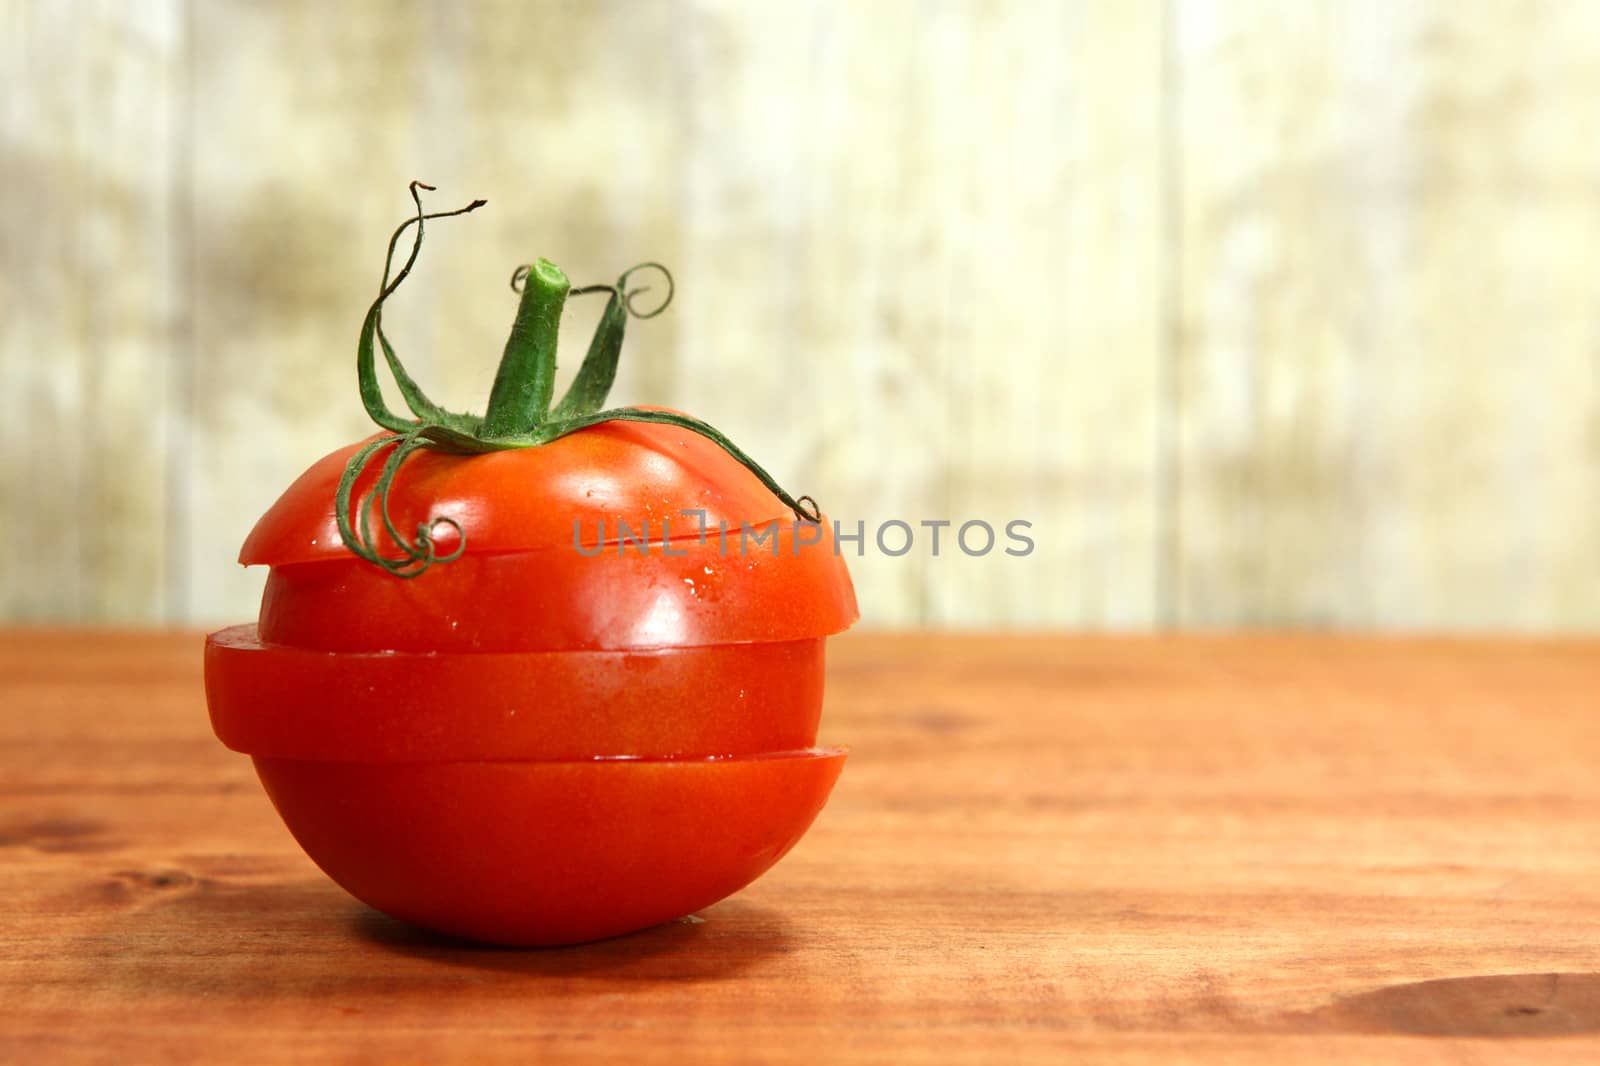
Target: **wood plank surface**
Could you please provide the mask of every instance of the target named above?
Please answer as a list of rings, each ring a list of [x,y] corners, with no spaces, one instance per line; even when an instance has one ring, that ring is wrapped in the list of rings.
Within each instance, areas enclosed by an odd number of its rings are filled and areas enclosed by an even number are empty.
[[[462,1062],[589,1060],[627,1062],[1593,1062],[1600,1053],[1600,778],[1600,643],[1572,641],[1408,640],[1257,636],[1117,639],[851,635],[833,642],[823,738],[855,748],[834,798],[807,839],[761,882],[698,917],[594,946],[544,951],[491,950],[435,939],[366,910],[318,874],[279,824],[246,763],[210,737],[200,688],[198,635],[8,631],[0,637],[0,1060],[23,1062]]]

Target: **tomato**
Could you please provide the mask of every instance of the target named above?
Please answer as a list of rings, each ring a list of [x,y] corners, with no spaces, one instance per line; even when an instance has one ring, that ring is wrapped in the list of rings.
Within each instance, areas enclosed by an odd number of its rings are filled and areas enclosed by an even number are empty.
[[[580,759],[594,756],[701,757],[807,748],[815,743],[822,698],[822,639],[657,650],[460,654],[376,653],[330,655],[319,650],[262,644],[251,625],[213,633],[205,648],[207,698],[216,735],[231,749],[260,756],[363,762],[502,759]]]
[[[823,805],[846,757],[842,749],[815,747],[823,697],[825,639],[854,623],[859,613],[846,567],[815,502],[791,495],[720,431],[682,412],[646,407],[604,408],[634,296],[625,273],[610,295],[595,338],[565,398],[553,399],[555,335],[570,287],[560,270],[542,259],[519,273],[523,298],[483,416],[451,412],[435,406],[409,377],[382,328],[381,308],[415,261],[425,220],[419,198],[415,224],[412,257],[383,284],[358,340],[358,385],[368,413],[385,431],[318,460],[270,506],[244,542],[239,562],[270,567],[257,624],[212,633],[205,652],[207,702],[218,739],[251,757],[274,805],[307,854],[352,894],[391,914],[440,931],[512,945],[569,943],[627,932],[707,906],[757,877],[796,843]],[[414,418],[391,412],[375,377],[379,350]]]
[[[843,751],[825,750],[717,760],[398,764],[337,763],[256,758],[259,775],[286,825],[316,863],[351,894],[392,916],[453,935],[511,945],[551,945],[583,942],[643,928],[706,907],[754,880],[793,847],[821,809],[843,764]]]

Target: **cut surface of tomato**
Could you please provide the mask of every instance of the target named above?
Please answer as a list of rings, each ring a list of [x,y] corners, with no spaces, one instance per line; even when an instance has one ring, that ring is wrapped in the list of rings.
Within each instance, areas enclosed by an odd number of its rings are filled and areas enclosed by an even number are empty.
[[[253,755],[299,759],[380,762],[479,760],[583,759],[598,756],[719,756],[807,748],[815,742],[823,689],[823,639],[642,651],[602,651],[507,653],[331,653],[263,643],[252,626],[236,626],[208,636],[205,651],[205,685],[214,732],[229,748]]]
[[[814,749],[729,759],[507,763],[362,764],[255,758],[261,780],[288,827],[313,860],[349,893],[391,916],[448,934],[508,945],[553,945],[585,942],[637,930],[704,908],[745,886],[776,862],[798,841],[823,806],[846,758],[843,749]]]

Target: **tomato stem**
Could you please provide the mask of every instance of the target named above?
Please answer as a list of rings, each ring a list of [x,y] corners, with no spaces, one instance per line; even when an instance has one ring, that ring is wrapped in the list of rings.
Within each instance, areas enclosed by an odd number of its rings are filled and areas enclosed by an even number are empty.
[[[647,262],[632,267],[621,276],[615,286],[597,285],[574,290],[574,294],[606,291],[610,296],[585,358],[567,393],[549,416],[549,421],[558,422],[590,414],[601,409],[615,378],[628,317],[651,318],[663,312],[671,301],[676,286],[669,270],[659,263]],[[646,269],[658,270],[666,281],[666,295],[652,311],[641,312],[634,305],[634,297],[649,291],[649,286],[630,290],[626,286],[634,273]]]
[[[358,383],[363,404],[375,423],[392,432],[367,443],[350,458],[335,491],[335,514],[342,541],[352,553],[398,577],[417,577],[435,563],[458,558],[465,546],[465,533],[454,519],[440,516],[419,524],[413,538],[399,530],[389,511],[389,493],[404,461],[422,447],[465,455],[538,446],[605,421],[635,421],[674,425],[707,438],[744,466],[803,521],[820,521],[820,510],[810,496],[794,497],[725,434],[699,419],[675,412],[626,407],[601,410],[614,381],[628,317],[649,318],[661,313],[672,300],[675,286],[670,272],[658,263],[642,263],[623,273],[615,285],[596,285],[573,289],[561,269],[544,258],[516,270],[511,286],[521,292],[519,307],[498,368],[484,417],[448,411],[433,403],[406,371],[382,328],[382,306],[408,275],[419,255],[426,220],[468,213],[483,205],[482,199],[450,212],[424,213],[419,191],[433,187],[414,181],[409,188],[417,211],[391,236],[380,293],[368,312],[358,342]],[[552,408],[560,318],[569,295],[605,292],[610,296],[584,360],[567,394]],[[665,281],[665,295],[651,311],[639,311],[633,301],[650,287],[627,288],[632,274],[647,269],[659,271]],[[378,347],[414,419],[403,418],[388,407],[375,373]],[[437,554],[435,530],[442,525],[454,529],[459,541],[448,555]],[[403,234],[416,225],[411,252],[398,271],[393,271],[394,252]],[[372,486],[357,495],[356,482],[390,449]],[[374,535],[372,512],[377,510],[387,542],[399,550],[399,558],[388,554]]]
[[[396,414],[387,406],[376,375],[374,339],[381,344],[387,364],[405,400],[418,420],[439,422],[468,432],[475,431],[477,420],[471,416],[447,412],[430,401],[406,371],[382,330],[382,306],[409,274],[420,253],[427,220],[463,215],[485,205],[486,201],[478,199],[461,208],[446,212],[424,213],[419,192],[433,187],[414,180],[409,187],[417,215],[403,222],[393,234],[389,243],[380,290],[365,319],[358,343],[358,385],[363,404],[369,415],[380,426],[400,433],[416,423]],[[405,262],[391,280],[395,251],[400,239],[413,224],[417,227],[411,251]]]
[[[553,392],[560,318],[571,286],[567,276],[555,264],[541,258],[519,274],[524,278],[520,304],[493,385],[483,423],[483,435],[491,438],[524,435],[541,423],[549,412]]]

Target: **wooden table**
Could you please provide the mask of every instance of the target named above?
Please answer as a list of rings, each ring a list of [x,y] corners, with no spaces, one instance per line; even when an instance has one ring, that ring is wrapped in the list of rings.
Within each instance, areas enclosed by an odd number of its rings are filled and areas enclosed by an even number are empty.
[[[855,746],[834,800],[800,848],[752,888],[688,921],[589,947],[542,951],[485,950],[433,938],[366,910],[322,877],[279,825],[246,762],[211,739],[201,696],[197,634],[0,633],[0,888],[0,1061],[557,1061],[568,1058],[682,1062],[1500,1062],[1522,1057],[1595,1063],[1600,1050],[1600,643],[1257,637],[1097,639],[856,635],[835,641],[825,738]]]

